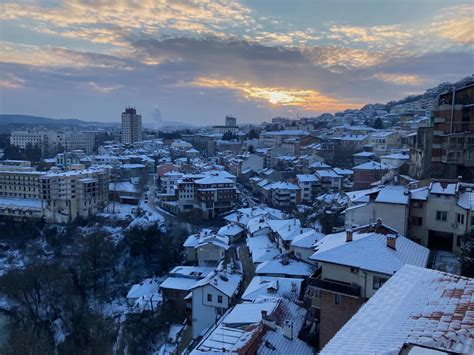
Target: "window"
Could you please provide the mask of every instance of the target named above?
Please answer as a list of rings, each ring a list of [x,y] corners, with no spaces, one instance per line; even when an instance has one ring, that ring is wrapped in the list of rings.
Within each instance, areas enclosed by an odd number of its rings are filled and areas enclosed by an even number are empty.
[[[208,302],[212,302],[212,294],[207,294],[207,300]]]
[[[373,289],[378,289],[383,286],[383,284],[388,280],[387,278],[377,277],[379,276],[374,276],[373,279]]]
[[[217,300],[218,303],[222,303],[223,301],[223,297],[220,295],[218,295]]]
[[[335,294],[335,301],[334,299],[335,305],[340,305],[342,300],[342,298],[340,294]]]
[[[462,241],[461,239],[463,238],[459,235],[457,235],[456,238],[456,245],[457,247],[461,247]]]
[[[436,220],[441,221],[447,221],[447,212],[445,211],[436,211]]]
[[[473,225],[474,227],[474,216],[471,216],[471,225]]]
[[[464,224],[464,214],[462,214],[456,213],[456,222],[459,224]]]

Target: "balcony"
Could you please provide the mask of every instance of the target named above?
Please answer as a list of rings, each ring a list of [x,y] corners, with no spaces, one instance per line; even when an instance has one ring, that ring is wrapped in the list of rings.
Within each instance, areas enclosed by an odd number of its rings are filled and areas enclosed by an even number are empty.
[[[361,287],[357,285],[350,285],[345,283],[341,283],[336,281],[331,281],[312,277],[308,280],[310,285],[318,288],[332,292],[343,294],[355,297],[360,297],[360,293]]]

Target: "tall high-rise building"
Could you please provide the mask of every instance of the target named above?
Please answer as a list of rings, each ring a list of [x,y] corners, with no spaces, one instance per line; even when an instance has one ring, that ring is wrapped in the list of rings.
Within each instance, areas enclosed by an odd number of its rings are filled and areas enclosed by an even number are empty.
[[[141,140],[142,138],[142,120],[141,115],[137,115],[135,108],[127,107],[121,116],[122,130],[121,136],[122,138],[122,143],[131,144]]]

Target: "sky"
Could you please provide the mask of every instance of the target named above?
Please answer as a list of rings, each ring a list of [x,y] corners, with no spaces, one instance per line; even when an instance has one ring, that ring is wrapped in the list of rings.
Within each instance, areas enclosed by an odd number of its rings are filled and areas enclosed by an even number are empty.
[[[328,1],[290,0],[115,0],[52,0],[36,1],[2,0],[0,7],[0,113],[28,114],[58,118],[75,118],[94,121],[119,121],[124,106],[134,106],[146,122],[151,122],[158,109],[164,121],[177,121],[198,125],[223,124],[225,115],[230,114],[238,118],[238,123],[259,123],[275,116],[302,117],[360,107],[367,103],[385,102],[421,92],[442,82],[458,80],[474,73],[474,2],[450,0],[334,0]]]

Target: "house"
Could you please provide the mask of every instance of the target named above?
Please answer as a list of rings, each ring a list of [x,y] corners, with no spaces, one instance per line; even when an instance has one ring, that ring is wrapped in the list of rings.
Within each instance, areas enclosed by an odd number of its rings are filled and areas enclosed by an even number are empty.
[[[319,310],[320,331],[319,338],[321,347],[325,345],[348,320],[355,314],[366,300],[373,296],[380,287],[397,271],[406,264],[422,267],[426,267],[430,250],[400,235],[394,230],[382,224],[380,220],[376,223],[344,232],[328,235],[315,244],[315,252],[310,258],[318,263],[318,270],[308,281],[315,299],[311,301],[312,305]]]
[[[399,152],[381,156],[380,161],[384,164],[389,165],[396,169],[399,169],[404,165],[410,160],[410,156],[408,153],[404,152]]]
[[[239,272],[230,268],[225,268],[221,265],[217,270],[211,273],[206,277],[198,282],[191,288],[192,296],[192,336],[194,340],[201,335],[203,331],[215,324],[217,321],[235,301],[242,278],[242,274]]]
[[[352,155],[354,156],[353,157],[354,161],[354,166],[355,166],[366,163],[374,159],[375,157],[375,153],[366,151],[363,151]]]
[[[133,285],[126,296],[127,302],[133,309],[138,311],[149,310],[156,310],[159,305],[163,300],[162,296],[159,291],[160,287],[160,280],[156,278],[147,278],[141,282]]]
[[[263,262],[257,265],[255,273],[256,275],[265,276],[281,277],[290,278],[307,278],[317,270],[314,266],[299,260],[292,258],[287,255],[281,255],[271,260]]]
[[[229,249],[230,245],[228,236],[217,234],[209,229],[204,229],[198,234],[190,235],[183,244],[186,255],[186,260],[189,262],[197,262],[199,266],[217,266],[222,259],[224,259],[226,251]]]
[[[243,354],[263,354],[268,355],[277,353],[288,354],[308,355],[313,354],[313,348],[298,337],[305,324],[307,310],[290,301],[283,298],[258,299],[251,303],[238,304],[221,317],[216,325],[204,334],[203,338],[189,354],[194,355],[200,355],[216,353]]]
[[[234,242],[236,241],[243,235],[244,229],[242,227],[235,223],[231,223],[220,228],[217,233],[218,235],[227,236],[232,244]]]
[[[374,161],[369,161],[369,162],[358,165],[353,168],[354,174],[353,178],[354,180],[354,189],[358,190],[363,189],[371,188],[371,184],[381,180],[393,167],[382,163]]]
[[[474,320],[473,279],[405,264],[377,292],[336,334],[321,351],[321,355],[346,354],[415,354],[474,354],[474,332],[473,328]]]
[[[345,226],[347,230],[355,226],[365,225],[371,223],[375,223],[379,218],[383,221],[385,225],[389,226],[404,235],[407,235],[409,222],[409,193],[407,187],[396,185],[394,186],[387,186],[370,190],[363,190],[362,192],[354,191],[347,194],[351,195],[355,195],[366,192],[365,199],[359,199],[360,202],[355,203],[350,200],[349,207],[344,211],[345,219]]]
[[[256,264],[261,263],[265,261],[269,261],[274,259],[274,257],[279,256],[281,252],[276,243],[269,238],[268,233],[262,233],[264,234],[249,235],[246,240],[246,244],[249,250],[249,253],[253,263]]]
[[[464,183],[454,180],[429,180],[423,182],[412,184],[409,191],[410,196],[409,217],[409,229],[408,234],[411,238],[432,249],[445,250],[461,256],[463,243],[462,238],[463,235],[474,229],[474,184]]]
[[[294,237],[290,245],[290,250],[296,258],[309,263],[314,264],[315,262],[309,258],[315,253],[313,248],[316,243],[326,236],[325,235],[313,229],[310,229],[305,232]]]
[[[160,284],[160,289],[163,296],[163,301],[167,303],[172,304],[174,309],[180,314],[184,316],[186,308],[185,298],[198,281],[204,278],[214,271],[216,268],[208,267],[182,266],[177,266],[170,271],[167,278]]]
[[[282,297],[293,301],[297,301],[300,299],[303,281],[305,280],[301,279],[276,277],[262,276],[254,276],[250,283],[245,290],[241,297],[242,301],[251,302],[260,297]]]
[[[295,218],[290,219],[278,220],[268,220],[268,224],[271,230],[271,238],[277,243],[278,247],[282,250],[290,250],[290,244],[294,237],[303,233],[305,230],[302,228],[300,219]]]

